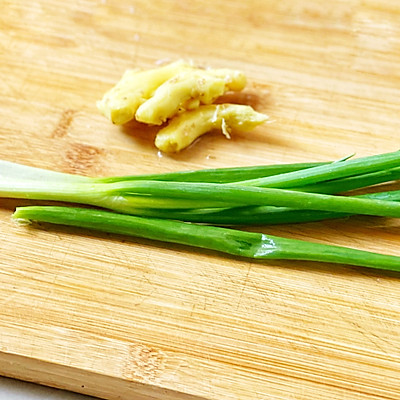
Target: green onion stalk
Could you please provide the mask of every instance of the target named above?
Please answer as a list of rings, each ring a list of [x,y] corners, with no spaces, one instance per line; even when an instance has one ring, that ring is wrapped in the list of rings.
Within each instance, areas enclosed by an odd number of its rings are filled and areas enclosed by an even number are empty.
[[[368,260],[356,250],[346,251],[315,244],[268,236],[265,240],[263,234],[254,234],[223,228],[201,226],[186,222],[219,225],[248,225],[305,222],[331,218],[340,218],[358,214],[398,218],[400,214],[400,190],[378,192],[379,184],[397,181],[400,177],[400,151],[357,159],[344,159],[327,163],[303,163],[214,169],[116,177],[94,178],[49,171],[8,162],[0,160],[0,197],[21,198],[35,200],[58,201],[95,206],[110,211],[72,208],[18,208],[14,218],[28,219],[78,226],[198,246],[254,258],[293,258],[305,260],[340,262],[368,267],[393,269],[399,262],[399,257],[373,255]],[[349,191],[367,187],[375,193],[352,196]],[[224,240],[215,238],[204,243],[198,238],[203,234],[209,238],[220,233]],[[188,242],[177,232],[174,237],[173,229],[188,230]],[[277,244],[269,253],[267,243]],[[225,249],[218,244],[222,241],[227,244]],[[127,230],[122,229],[125,217]],[[143,230],[144,226],[152,227],[149,231]],[[237,246],[238,242],[243,243],[243,248]]]
[[[73,181],[73,176],[67,175],[65,180],[57,175],[50,175],[50,179],[35,180],[16,177],[12,178],[8,177],[0,181],[0,196],[38,200],[50,200],[85,204],[97,206],[128,214],[148,215],[147,209],[189,209],[226,208],[250,206],[266,206],[283,207],[306,210],[333,211],[340,213],[354,213],[379,216],[392,217],[400,217],[400,204],[390,200],[373,199],[350,196],[338,196],[294,190],[242,185],[238,183],[227,183],[223,184],[213,183],[142,180],[123,180],[112,182],[106,182],[96,179],[77,177],[77,182]],[[322,168],[325,166],[308,168],[303,171],[303,175],[310,175],[313,170]],[[352,161],[335,164],[339,166]],[[288,175],[284,173],[274,176]],[[341,190],[338,183],[337,190]]]
[[[203,225],[198,225],[179,221],[140,217],[120,214],[107,211],[68,207],[46,206],[18,207],[12,217],[24,224],[28,221],[36,221],[95,230],[111,233],[133,236],[213,250],[237,256],[260,260],[280,259],[285,260],[302,260],[345,264],[396,271],[400,271],[400,257],[379,254],[337,246],[328,245],[278,237],[261,233],[248,232],[225,228]]]
[[[263,206],[242,206],[244,207],[191,209],[145,209],[141,210],[141,215],[151,217],[181,220],[190,222],[229,226],[240,225],[244,226],[257,225],[291,224],[296,223],[313,222],[332,219],[346,218],[358,213],[355,211],[352,213],[342,213],[334,211],[326,211],[299,209],[295,209],[287,207]],[[362,198],[400,202],[400,190],[367,194],[356,196]]]

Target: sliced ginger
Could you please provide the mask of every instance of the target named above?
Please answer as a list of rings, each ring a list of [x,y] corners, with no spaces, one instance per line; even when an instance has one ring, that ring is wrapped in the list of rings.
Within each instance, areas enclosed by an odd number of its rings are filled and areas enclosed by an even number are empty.
[[[123,124],[133,119],[152,125],[160,125],[180,111],[195,108],[202,104],[210,104],[226,92],[230,90],[241,90],[245,87],[246,81],[245,75],[238,71],[227,69],[220,69],[212,70],[196,68],[190,63],[181,60],[164,66],[145,71],[135,70],[127,70],[119,82],[110,90],[104,96],[97,104],[100,111],[115,124]]]
[[[264,122],[269,118],[266,115],[256,112],[250,106],[233,104],[219,104],[217,105],[207,105],[201,106],[194,110],[185,112],[178,115],[173,118],[168,125],[159,131],[156,137],[155,144],[157,148],[164,152],[177,152],[185,148],[195,141],[200,136],[214,129],[220,129],[229,138],[232,129],[245,132],[251,130]]]
[[[193,64],[180,60],[173,63],[146,71],[134,70],[127,70],[119,82],[104,95],[103,99],[96,103],[101,112],[115,124],[124,124],[134,119],[140,122],[152,125],[161,125],[168,121],[167,126],[160,130],[157,135],[155,144],[161,150],[167,152],[174,152],[182,150],[203,134],[214,129],[221,129],[228,138],[231,128],[243,131],[247,131],[264,122],[268,117],[255,111],[249,106],[229,104],[219,105],[211,105],[216,99],[229,91],[240,91],[246,86],[246,77],[242,72],[230,69],[207,69],[197,68]]]
[[[139,107],[136,114],[136,120],[149,124],[160,125],[180,111],[193,109],[197,107],[201,104],[210,104],[229,90],[242,90],[246,82],[245,77],[241,73],[234,71],[224,71],[218,74],[217,71],[199,70],[187,70],[180,73],[163,84],[155,91],[153,96]]]
[[[169,79],[185,69],[192,68],[191,64],[179,60],[179,61],[154,69],[143,71],[132,69],[126,71],[119,82],[103,96],[102,100],[97,102],[97,106],[100,111],[115,124],[124,124],[135,118],[136,112],[140,105],[150,98],[155,90],[162,84]]]

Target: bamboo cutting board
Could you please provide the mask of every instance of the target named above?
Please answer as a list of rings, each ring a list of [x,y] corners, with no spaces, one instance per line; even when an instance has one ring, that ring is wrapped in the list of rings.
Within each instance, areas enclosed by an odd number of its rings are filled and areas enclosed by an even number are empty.
[[[95,176],[161,172],[198,168],[337,159],[353,153],[360,157],[399,149],[400,83],[400,5],[396,0],[302,1],[239,0],[149,1],[140,0],[0,1],[0,158],[52,170]],[[24,202],[0,199],[0,374],[110,399],[228,399],[299,399],[400,399],[400,275],[352,267],[300,262],[270,262],[262,264],[185,247],[47,226],[37,230],[14,225],[9,218],[14,208]],[[250,82],[238,99],[269,115],[271,122],[248,134],[234,134],[231,141],[219,134],[209,134],[177,156],[160,155],[153,146],[154,132],[135,125],[122,128],[113,126],[96,111],[95,103],[119,78],[127,67],[153,68],[157,63],[180,58],[191,59],[201,65],[241,69]],[[316,223],[299,226],[261,227],[262,232],[400,255],[400,226],[397,220],[359,217],[346,220]]]

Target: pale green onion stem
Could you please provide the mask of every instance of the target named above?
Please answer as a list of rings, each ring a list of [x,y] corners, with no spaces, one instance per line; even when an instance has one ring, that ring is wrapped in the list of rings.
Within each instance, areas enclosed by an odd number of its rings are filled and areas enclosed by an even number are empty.
[[[98,206],[120,212],[129,213],[136,213],[139,208],[157,208],[178,209],[250,206],[272,206],[296,208],[307,210],[331,211],[349,213],[354,213],[379,216],[394,217],[400,217],[400,204],[395,202],[363,198],[336,196],[287,190],[283,189],[251,187],[228,184],[157,181],[125,181],[105,184],[99,183],[82,183],[35,181],[12,181],[2,180],[0,184],[0,195],[4,197],[71,202]]]

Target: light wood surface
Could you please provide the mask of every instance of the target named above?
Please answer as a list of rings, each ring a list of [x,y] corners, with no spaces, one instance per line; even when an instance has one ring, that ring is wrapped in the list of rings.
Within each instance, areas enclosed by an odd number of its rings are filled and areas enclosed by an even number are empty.
[[[1,0],[0,21],[0,158],[53,170],[97,176],[180,170],[195,168],[336,159],[354,153],[361,156],[400,149],[400,5],[396,0],[301,1],[244,0],[144,1],[80,0],[68,2],[56,0],[25,1]],[[400,275],[352,267],[300,262],[272,262],[261,264],[185,247],[67,229],[30,229],[14,225],[9,218],[15,206],[24,202],[0,199],[0,374],[111,399],[222,399],[227,400],[400,399]],[[153,67],[160,62],[180,58],[192,59],[203,66],[239,68],[248,75],[249,86],[238,99],[271,116],[271,122],[248,134],[233,134],[231,141],[219,134],[209,134],[178,156],[159,155],[153,145],[154,131],[135,125],[122,128],[113,126],[96,111],[95,103],[128,67]],[[294,226],[257,228],[264,232],[400,255],[400,224],[395,219],[359,218]]]

